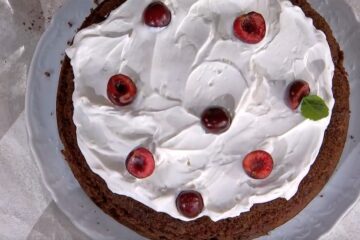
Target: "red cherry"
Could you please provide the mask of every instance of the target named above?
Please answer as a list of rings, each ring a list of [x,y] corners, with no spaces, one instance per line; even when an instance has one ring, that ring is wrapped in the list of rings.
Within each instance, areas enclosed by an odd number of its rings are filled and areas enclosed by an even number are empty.
[[[255,179],[264,179],[268,177],[272,171],[273,167],[273,161],[272,156],[268,153],[264,151],[260,150],[257,150],[246,155],[243,161],[243,167],[248,176]]]
[[[255,44],[260,42],[265,36],[266,32],[266,24],[264,19],[262,15],[258,13],[254,12],[250,12],[250,13],[243,15],[240,16],[235,19],[233,26],[234,35],[238,38],[244,42],[251,44]]]
[[[126,163],[126,167],[129,173],[135,177],[140,179],[148,177],[152,174],[155,168],[155,162],[152,153],[148,150],[144,148],[138,148],[134,150],[127,156]]]
[[[310,93],[310,89],[309,85],[306,81],[300,80],[296,80],[298,81],[294,81],[289,87],[289,94],[288,96],[289,100],[289,104],[292,110],[296,110],[304,97],[309,95]]]
[[[115,105],[120,106],[124,106],[128,105],[132,103],[136,96],[137,90],[136,86],[132,80],[127,76],[122,74],[118,74],[110,78],[110,79],[107,86],[107,94],[110,101]]]
[[[199,193],[195,191],[182,191],[177,197],[176,201],[176,205],[179,212],[183,215],[188,218],[193,218],[199,215],[202,211],[204,207],[203,199],[200,193]]]
[[[164,27],[170,24],[171,20],[171,13],[167,6],[161,2],[153,2],[146,8],[143,14],[143,17],[145,24],[151,27]]]
[[[226,131],[230,127],[231,123],[231,118],[229,112],[225,109],[221,107],[209,107],[202,113],[201,117],[201,121],[203,126],[208,132],[216,134],[222,133]]]

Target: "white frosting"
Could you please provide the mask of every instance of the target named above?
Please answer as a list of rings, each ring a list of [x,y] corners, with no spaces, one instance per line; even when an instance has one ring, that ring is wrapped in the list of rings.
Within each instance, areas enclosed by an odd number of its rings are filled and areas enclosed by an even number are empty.
[[[154,209],[186,221],[190,220],[178,213],[175,204],[176,197],[181,190],[196,190],[202,194],[205,207],[199,217],[206,215],[215,221],[236,216],[250,209],[254,204],[267,202],[279,198],[289,199],[296,193],[300,183],[317,157],[330,117],[317,122],[304,119],[299,111],[294,113],[286,104],[284,97],[288,84],[297,79],[303,79],[309,82],[313,94],[321,96],[332,111],[334,101],[331,88],[334,69],[329,47],[324,34],[314,28],[311,19],[306,18],[302,10],[286,0],[165,0],[172,13],[172,21],[168,27],[161,29],[152,29],[142,23],[142,12],[152,0],[130,0],[112,12],[105,22],[82,30],[76,35],[73,46],[67,50],[75,74],[74,109],[74,122],[77,128],[78,144],[91,169],[105,180],[112,192],[131,197]],[[247,44],[234,37],[232,30],[233,22],[236,16],[255,10],[264,16],[267,26],[267,34],[263,41],[256,45]],[[119,73],[126,74],[133,79],[138,87],[138,95],[134,103],[127,107],[116,107],[107,100],[106,86],[110,77]],[[156,164],[154,174],[146,179],[136,179],[129,174],[124,166],[127,153],[139,146],[147,147],[154,153]],[[201,126],[199,116],[204,109],[211,105],[219,105],[227,108],[234,116],[230,130],[220,135],[207,134]],[[248,177],[242,167],[242,159],[248,153],[257,149],[265,150],[274,157],[274,170],[266,180],[255,180]]]

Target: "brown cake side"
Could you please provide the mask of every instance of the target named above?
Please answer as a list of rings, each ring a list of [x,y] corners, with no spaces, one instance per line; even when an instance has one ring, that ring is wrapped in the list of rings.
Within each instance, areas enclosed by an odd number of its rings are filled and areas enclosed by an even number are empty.
[[[76,178],[89,197],[105,212],[122,224],[151,239],[184,239],[189,240],[214,239],[251,239],[265,234],[289,220],[299,213],[320,191],[332,175],[341,156],[346,139],[349,119],[349,87],[346,73],[343,64],[343,54],[326,21],[304,0],[290,0],[296,5],[302,8],[306,15],[313,19],[315,26],[326,34],[331,50],[333,61],[335,65],[335,74],[333,80],[333,91],[336,102],[333,111],[330,124],[325,134],[324,140],[319,154],[309,173],[302,182],[296,195],[289,201],[278,199],[267,203],[254,205],[249,212],[243,213],[237,217],[214,222],[209,217],[203,217],[194,221],[186,222],[176,219],[164,213],[157,212],[131,198],[113,193],[109,190],[104,180],[92,172],[78,147],[76,137],[76,128],[72,120],[73,114],[72,96],[74,89],[73,74],[69,59],[65,58],[61,72],[57,98],[57,117],[59,133],[64,145],[63,153]],[[125,0],[106,0],[96,9],[92,13],[85,21],[82,28],[86,27],[94,23],[98,23],[104,20],[110,11],[121,5]]]

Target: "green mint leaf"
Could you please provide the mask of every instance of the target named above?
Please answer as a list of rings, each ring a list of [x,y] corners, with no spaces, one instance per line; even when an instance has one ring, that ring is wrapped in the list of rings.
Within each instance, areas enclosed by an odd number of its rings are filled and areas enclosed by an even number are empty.
[[[329,114],[329,109],[324,101],[321,97],[315,95],[311,95],[303,98],[301,105],[301,112],[304,117],[311,120],[316,121],[320,120],[327,117]]]

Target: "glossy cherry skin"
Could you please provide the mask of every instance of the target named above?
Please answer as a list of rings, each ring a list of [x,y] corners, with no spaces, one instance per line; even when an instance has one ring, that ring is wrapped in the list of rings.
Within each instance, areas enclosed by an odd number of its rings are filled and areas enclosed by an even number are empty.
[[[108,98],[114,105],[121,106],[125,106],[131,104],[134,100],[136,96],[137,92],[137,88],[133,81],[127,76],[122,74],[118,74],[111,77],[108,83],[107,88],[107,92]]]
[[[155,27],[159,28],[161,27],[165,27],[169,25],[171,21],[171,13],[167,6],[164,3],[160,2],[153,2],[146,8],[143,14],[144,23],[149,26],[151,27]]]
[[[299,106],[303,98],[309,95],[310,93],[310,89],[309,85],[306,81],[300,80],[296,80],[298,81],[295,81],[289,86],[288,99],[290,107],[292,110],[296,110]]]
[[[259,150],[247,154],[243,160],[243,167],[248,176],[255,179],[264,179],[268,177],[271,173],[273,168],[273,160],[271,155],[265,151]]]
[[[233,29],[234,35],[242,41],[246,43],[253,44],[260,43],[258,42],[262,41],[265,36],[266,32],[266,25],[265,20],[261,14],[255,12],[251,12],[240,16],[236,18],[233,25]]]
[[[125,163],[127,169],[130,174],[137,178],[141,179],[151,176],[154,171],[155,167],[155,163],[153,155],[150,151],[145,148],[140,147],[134,150],[128,155]]]
[[[177,196],[176,203],[177,208],[180,213],[184,216],[188,218],[194,218],[198,216],[203,210],[204,206],[203,199],[200,193],[195,191],[183,191]]]
[[[213,106],[208,108],[202,113],[201,118],[201,122],[203,126],[206,130],[207,132],[215,134],[219,134],[224,132],[229,129],[229,128],[231,124],[231,117],[229,113],[225,108]]]

